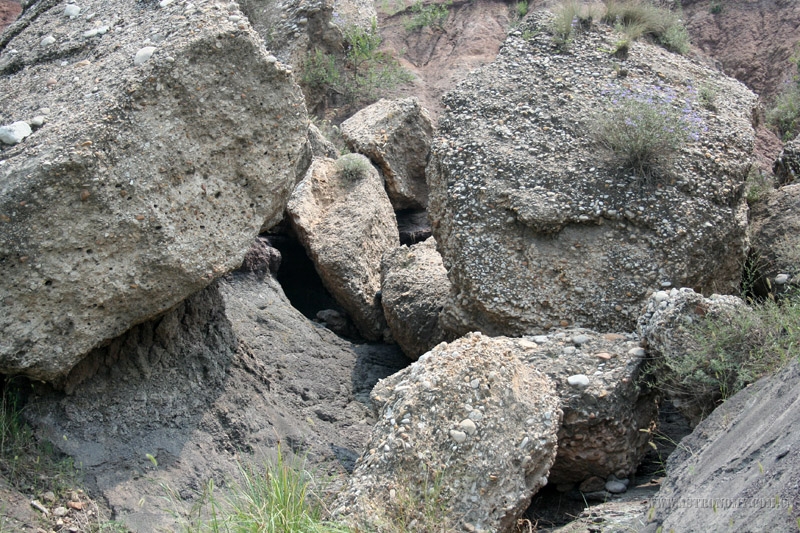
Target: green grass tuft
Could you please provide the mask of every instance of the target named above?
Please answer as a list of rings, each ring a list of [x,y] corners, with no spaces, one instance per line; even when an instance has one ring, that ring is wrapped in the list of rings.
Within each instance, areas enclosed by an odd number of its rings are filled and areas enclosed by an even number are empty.
[[[352,531],[349,527],[327,520],[325,507],[320,496],[322,489],[307,470],[303,459],[295,458],[287,461],[278,445],[277,460],[258,466],[240,463],[238,479],[229,483],[225,495],[219,499],[213,480],[208,482],[192,507],[187,513],[173,512],[179,518],[186,533],[224,532],[234,533],[348,533]],[[165,487],[168,499],[174,508],[181,506],[181,500],[175,491]]]
[[[682,408],[705,416],[721,403],[749,384],[766,375],[773,373],[793,359],[800,359],[800,296],[796,295],[777,302],[771,300],[748,307],[744,306],[729,316],[707,317],[690,327],[690,340],[683,355],[672,359],[658,359],[651,362],[652,385],[680,399],[687,406]]]

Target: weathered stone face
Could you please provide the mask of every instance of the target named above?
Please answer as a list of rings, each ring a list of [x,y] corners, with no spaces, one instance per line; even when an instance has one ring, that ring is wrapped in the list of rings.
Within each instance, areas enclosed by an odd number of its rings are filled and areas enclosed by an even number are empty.
[[[448,108],[441,120],[427,170],[433,231],[454,289],[444,314],[445,326],[458,333],[478,329],[490,334],[517,335],[540,332],[558,325],[588,327],[601,331],[630,331],[648,294],[663,286],[691,286],[706,292],[736,290],[747,245],[746,212],[742,191],[754,140],[750,117],[757,98],[741,84],[691,61],[644,42],[634,42],[627,60],[618,61],[603,50],[613,49],[617,35],[610,28],[597,26],[576,35],[567,52],[559,52],[548,31],[546,14],[533,14],[509,37],[495,63],[476,71],[443,99]],[[671,89],[680,101],[689,99],[692,114],[700,120],[700,136],[677,152],[665,176],[648,182],[622,171],[602,154],[591,134],[594,115],[613,105],[603,91],[610,86],[641,90],[661,86]],[[715,87],[722,100],[716,112],[704,108],[692,94],[702,83]],[[535,34],[527,41],[521,37],[525,29]]]
[[[425,175],[425,170],[433,129],[430,117],[425,109],[421,107],[417,99],[412,97],[399,100],[389,100],[383,99],[363,109],[341,124],[342,137],[354,151],[366,155],[382,171],[386,189],[395,210],[426,208],[428,203],[428,191]]]
[[[444,510],[438,521],[450,517],[451,522],[437,524],[454,531],[513,531],[518,517],[526,508],[532,495],[546,483],[546,476],[555,456],[556,432],[562,416],[551,379],[521,362],[504,346],[478,333],[469,335],[452,343],[438,346],[409,367],[378,383],[372,393],[373,403],[379,406],[380,420],[373,430],[367,449],[358,462],[348,487],[337,502],[338,512],[381,530],[382,525],[413,518],[400,512],[404,501],[425,503],[426,491],[436,486],[438,506]]]
[[[384,254],[381,263],[381,302],[385,317],[393,338],[400,346],[409,358],[415,359],[443,341],[451,340],[439,324],[439,316],[443,305],[449,292],[450,285],[440,256],[436,249],[433,237],[410,247],[404,246],[391,250]]]
[[[380,261],[384,253],[399,246],[399,235],[395,216],[379,175],[367,158],[358,154],[349,154],[337,160],[320,158],[314,160],[305,177],[294,190],[286,209],[292,225],[326,287],[342,307],[349,313],[362,336],[370,340],[382,339],[386,326],[378,294],[380,290]]]
[[[0,55],[0,124],[23,120],[42,125],[17,145],[0,149],[0,296],[4,308],[0,321],[0,372],[20,372],[45,381],[66,373],[89,349],[166,310],[239,264],[261,226],[279,220],[295,178],[293,168],[305,139],[307,121],[302,96],[289,71],[268,54],[241,14],[203,4],[130,2],[82,1],[79,16],[68,17],[63,4],[40,3],[30,7],[4,37],[8,41]]]

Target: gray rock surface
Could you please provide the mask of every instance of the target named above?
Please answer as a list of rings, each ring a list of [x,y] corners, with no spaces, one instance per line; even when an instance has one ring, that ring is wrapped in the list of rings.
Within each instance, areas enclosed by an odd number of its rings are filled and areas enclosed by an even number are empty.
[[[342,52],[344,44],[343,40],[344,34],[348,28],[357,27],[366,30],[371,29],[371,21],[377,17],[374,4],[365,0],[247,0],[240,4],[255,30],[263,37],[266,47],[280,59],[296,67],[300,67],[309,49],[315,47],[328,52]]]
[[[658,415],[655,394],[641,383],[645,353],[635,335],[603,334],[581,329],[555,330],[547,335],[517,339],[498,337],[496,342],[532,368],[549,376],[554,381],[564,415],[558,434],[558,453],[548,479],[549,484],[556,485],[578,484],[592,477],[608,478],[611,474],[624,479],[634,473],[648,449],[649,431],[653,429]],[[581,345],[576,347],[575,339],[581,339]]]
[[[161,8],[158,3],[85,0],[79,6],[93,17],[64,17],[64,4],[42,1],[28,8],[0,42],[0,124],[46,114],[47,122],[20,144],[0,149],[0,297],[4,309],[0,317],[0,372],[23,373],[45,381],[61,376],[94,347],[145,320],[159,315],[239,264],[263,223],[279,220],[295,179],[293,165],[305,140],[307,122],[302,95],[287,69],[266,53],[260,40],[245,22],[231,20],[236,11],[217,8],[211,1],[175,2]],[[133,64],[138,50],[153,45],[156,52],[140,67]],[[107,32],[89,37],[84,32],[107,25]],[[39,44],[46,33],[55,39],[48,47]]]
[[[667,462],[667,476],[656,497],[652,499],[650,516],[653,520],[645,531],[678,531],[690,533],[713,531],[734,531],[748,533],[767,531],[793,531],[800,520],[800,458],[796,452],[799,445],[797,428],[800,423],[800,367],[796,360],[774,375],[763,379],[734,395],[697,426],[692,434],[683,439]]]
[[[408,357],[415,359],[441,342],[452,340],[439,324],[439,316],[443,305],[449,292],[449,281],[432,236],[425,241],[410,247],[404,246],[385,252],[381,262],[381,302],[386,320],[392,334],[392,338],[398,343]]]
[[[601,331],[631,331],[647,297],[654,288],[667,285],[696,287],[705,292],[736,291],[747,246],[746,208],[742,192],[754,142],[751,117],[757,98],[741,84],[686,58],[639,40],[633,44],[627,60],[618,60],[609,54],[620,36],[607,26],[593,25],[590,30],[576,34],[566,53],[559,50],[548,31],[549,15],[536,12],[529,15],[510,35],[494,64],[478,69],[443,99],[447,109],[440,121],[427,170],[433,231],[454,289],[444,312],[445,326],[459,334],[477,329],[489,334],[517,335],[540,332],[559,325],[588,327]],[[593,114],[611,103],[603,92],[614,87],[646,90],[659,85],[674,91],[678,99],[687,98],[703,129],[697,141],[691,141],[673,158],[672,177],[645,183],[608,162],[591,136]],[[693,87],[713,85],[723,97],[717,112],[706,110],[692,95]]]
[[[412,97],[398,100],[383,99],[361,110],[341,124],[341,131],[344,139],[352,151],[366,155],[381,170],[386,189],[393,206],[396,210],[426,208],[428,203],[428,188],[426,183],[425,172],[433,130],[431,119],[425,109],[421,107],[417,99]]]
[[[366,451],[359,460],[347,488],[337,501],[338,516],[350,516],[380,530],[384,523],[401,524],[411,530],[424,527],[419,521],[424,517],[402,513],[403,501],[425,502],[425,491],[436,487],[436,526],[451,531],[513,531],[518,517],[526,508],[533,494],[546,483],[546,476],[555,456],[557,429],[562,415],[551,379],[520,362],[515,355],[492,339],[475,333],[446,345],[440,345],[406,369],[380,382],[373,391],[372,401],[381,406],[379,422],[374,428]]]
[[[163,483],[191,505],[210,479],[214,480],[220,498],[226,482],[237,477],[237,461],[258,464],[263,460],[273,460],[279,441],[284,452],[307,457],[321,475],[351,471],[375,421],[368,406],[370,389],[376,381],[403,368],[408,362],[396,346],[353,345],[307,319],[291,307],[274,278],[238,272],[215,283],[156,320],[143,323],[88,356],[74,368],[64,384],[67,394],[36,383],[26,415],[38,433],[81,464],[87,489],[96,499],[106,502],[116,519],[136,533],[180,529],[171,521],[180,504],[165,501]],[[152,454],[159,464],[157,469],[145,455]]]
[[[658,374],[657,379],[668,386],[663,392],[694,426],[722,400],[721,393],[718,386],[700,387],[700,381],[687,382],[680,364],[673,366],[669,363],[681,361],[688,354],[699,349],[698,340],[694,330],[702,322],[710,319],[727,320],[733,315],[750,312],[745,303],[738,297],[726,295],[713,295],[707,298],[687,288],[656,292],[650,298],[642,315],[638,321],[637,331],[647,348],[650,363]]]
[[[765,292],[780,294],[797,287],[800,282],[800,183],[785,186],[773,191],[762,201],[756,203],[751,207],[750,214],[751,223],[750,232],[752,247],[751,253],[754,258],[754,267],[758,270],[757,274],[763,283],[770,282],[765,288]]]
[[[800,138],[795,138],[785,143],[781,152],[773,166],[773,171],[780,184],[786,184],[794,182],[800,172]]]
[[[287,209],[292,226],[313,262],[325,286],[343,308],[349,313],[362,336],[370,341],[383,338],[386,325],[378,295],[380,288],[380,261],[385,252],[399,246],[399,236],[395,216],[379,175],[367,158],[358,154],[349,154],[337,160],[322,158],[314,160],[305,177],[293,191]]]

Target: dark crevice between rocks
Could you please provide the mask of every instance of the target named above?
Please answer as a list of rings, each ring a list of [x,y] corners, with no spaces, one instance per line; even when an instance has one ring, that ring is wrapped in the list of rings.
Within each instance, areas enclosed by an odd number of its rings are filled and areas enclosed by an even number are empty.
[[[424,241],[432,235],[431,231],[431,227],[426,210],[417,210],[409,209],[397,211],[396,214],[401,245],[405,245],[409,246]]]
[[[299,241],[288,229],[279,227],[273,231],[260,237],[280,253],[280,265],[275,275],[290,303],[307,318],[313,321],[322,323],[339,336],[355,342],[364,342],[346,312],[325,287],[312,261]]]
[[[692,431],[688,420],[669,400],[663,400],[659,408],[658,426],[651,436],[652,446],[645,455],[635,473],[630,479],[628,492],[620,494],[613,494],[604,490],[587,493],[582,492],[575,487],[548,485],[535,494],[523,517],[544,530],[565,526],[580,518],[590,518],[598,523],[598,531],[604,531],[602,513],[596,513],[591,509],[598,504],[650,498],[658,489],[666,473],[667,458],[675,451],[682,439]]]

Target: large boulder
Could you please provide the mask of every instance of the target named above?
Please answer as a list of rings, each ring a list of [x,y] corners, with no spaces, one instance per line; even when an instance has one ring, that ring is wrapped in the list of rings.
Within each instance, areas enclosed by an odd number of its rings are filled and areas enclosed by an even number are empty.
[[[751,224],[750,229],[752,266],[755,270],[756,282],[760,281],[765,284],[766,292],[781,294],[800,283],[800,183],[785,186],[773,191],[763,200],[754,204],[750,212]]]
[[[389,197],[395,210],[426,208],[428,203],[428,189],[425,176],[425,171],[433,130],[431,119],[425,109],[421,107],[417,99],[412,97],[398,100],[389,100],[383,99],[363,109],[342,123],[341,130],[344,140],[353,151],[366,155],[381,170]]]
[[[493,339],[474,333],[452,343],[439,346],[402,371],[380,382],[373,391],[373,401],[380,405],[380,418],[373,430],[367,449],[358,462],[346,489],[337,502],[337,514],[351,516],[379,531],[398,523],[410,530],[425,530],[426,526],[458,531],[513,531],[518,517],[526,508],[533,494],[546,483],[546,477],[555,457],[557,430],[562,416],[551,379],[520,362],[515,355]],[[433,516],[425,516],[425,508],[434,510]]]
[[[449,291],[449,281],[440,256],[436,249],[435,242],[432,237],[421,243],[409,247],[405,245],[385,253],[381,262],[381,302],[386,320],[394,339],[409,358],[415,359],[441,342],[451,340],[439,324],[439,316]]]
[[[751,323],[755,318],[743,300],[735,296],[715,294],[708,298],[687,288],[656,292],[652,295],[638,321],[638,333],[646,346],[653,379],[677,408],[695,425],[721,402],[723,390],[733,387],[738,380],[736,370],[738,366],[736,353],[721,354],[728,361],[712,361],[708,354],[703,355],[702,345],[707,343],[704,332],[699,329],[702,324],[712,320],[728,324],[738,316],[749,316]],[[712,366],[719,363],[724,365],[721,369]]]
[[[509,350],[530,367],[546,374],[555,381],[564,416],[558,435],[558,449],[556,461],[550,471],[549,484],[565,486],[579,483],[595,478],[605,480],[614,476],[620,479],[628,478],[634,473],[649,447],[650,430],[654,429],[658,413],[655,393],[642,381],[645,352],[635,335],[627,334],[602,334],[584,329],[555,330],[549,334],[518,339],[497,338]]]
[[[339,159],[319,158],[314,160],[305,177],[293,191],[287,209],[292,226],[315,266],[325,286],[343,308],[349,313],[362,336],[370,341],[383,338],[386,325],[379,299],[381,258],[385,252],[399,246],[399,237],[395,215],[377,171],[365,156],[357,154],[349,154]]]
[[[294,165],[304,143],[307,121],[302,95],[287,69],[265,52],[260,39],[236,11],[217,9],[206,3],[85,1],[67,10],[63,3],[37,2],[5,33],[0,63],[0,125],[25,120],[39,128],[17,145],[0,147],[0,299],[4,307],[0,319],[0,372],[25,374],[46,381],[62,375],[95,346],[168,309],[239,264],[261,226],[279,220],[295,180]]]
[[[577,32],[566,51],[556,46],[549,32],[551,15],[533,12],[510,35],[495,63],[475,71],[443,100],[448,108],[440,122],[427,170],[433,231],[454,289],[444,311],[446,326],[458,333],[478,329],[490,334],[518,335],[543,331],[555,326],[580,326],[602,331],[631,331],[644,301],[655,287],[688,286],[704,291],[736,291],[747,247],[745,202],[741,195],[754,141],[751,114],[758,99],[740,83],[692,61],[645,42],[633,42],[626,60],[617,59],[606,51],[614,50],[620,35],[604,25]],[[615,106],[606,91],[660,91],[665,100],[688,101],[687,120],[702,130],[697,140],[688,140],[660,179],[644,180],[606,160],[591,134],[597,110]],[[692,96],[695,87],[713,86],[721,98],[717,111],[710,111]]]
[[[800,459],[795,452],[799,447],[797,427],[800,422],[800,364],[795,360],[775,375],[762,379],[729,399],[682,440],[667,462],[667,475],[657,495],[651,499],[650,523],[644,532],[677,531],[692,533],[712,531],[732,531],[751,532],[796,530],[800,516],[799,484],[800,480]]]

